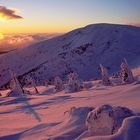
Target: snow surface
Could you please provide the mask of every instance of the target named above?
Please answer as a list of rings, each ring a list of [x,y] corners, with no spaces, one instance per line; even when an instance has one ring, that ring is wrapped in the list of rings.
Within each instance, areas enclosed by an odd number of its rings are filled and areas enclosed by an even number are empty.
[[[136,117],[130,117],[125,119],[122,125],[122,126],[116,134],[107,136],[90,137],[89,137],[81,139],[84,140],[139,140],[140,138],[140,117],[138,116],[134,116]]]
[[[105,135],[110,135],[116,133],[122,124],[122,122],[125,118],[133,116],[133,112],[129,109],[125,107],[107,105],[103,105],[96,108],[88,114],[86,121],[86,124],[88,128],[88,133],[89,131],[90,135],[96,136]]]
[[[83,133],[87,131],[87,128],[85,123],[87,114],[94,108],[104,104],[108,104],[116,106],[124,106],[134,111],[134,113],[138,115],[124,121],[122,126],[117,133],[113,135],[105,136],[87,137],[86,140],[133,140],[140,140],[140,130],[140,120],[139,116],[140,110],[140,101],[139,103],[140,96],[139,92],[140,90],[140,86],[139,81],[131,84],[115,86],[104,86],[99,84],[99,81],[92,81],[94,86],[92,88],[78,92],[72,93],[66,93],[63,91],[56,93],[53,92],[53,86],[46,87],[42,86],[38,87],[40,95],[36,95],[17,97],[5,97],[7,90],[1,91],[2,95],[0,98],[0,140],[28,140],[32,139],[43,140],[73,140],[79,137]],[[139,67],[135,71],[135,75],[139,75]]]
[[[37,86],[39,93],[37,96],[33,87],[26,87],[33,95],[29,95],[16,97],[5,97],[9,90],[1,90],[0,103],[0,140],[30,140],[34,139],[41,140],[85,140],[140,140],[140,69],[139,65],[140,55],[140,28],[129,26],[105,24],[97,24],[95,25],[91,25],[78,29],[56,38],[38,43],[26,48],[11,52],[0,56],[0,86],[6,84],[11,78],[9,71],[10,70],[17,75],[34,75],[34,80],[42,85],[41,80],[48,80],[57,76],[65,79],[68,73],[75,70],[78,74],[80,79],[85,79],[89,81],[83,83],[84,87],[80,92],[66,93],[64,90],[60,91],[55,91],[53,86]],[[89,129],[86,125],[86,120],[89,112],[100,106],[105,104],[109,104],[113,106],[118,106],[127,107],[135,113],[136,116],[125,118],[120,129],[112,135],[102,136],[93,136],[85,135]],[[120,69],[120,65],[124,57],[127,59],[129,65],[133,68],[134,78],[136,81],[130,84],[114,84],[115,80],[111,78],[113,84],[108,86],[102,85],[100,80],[92,80],[100,77],[99,63],[108,68],[110,74]]]
[[[109,69],[109,74],[112,74],[112,72],[118,71],[123,58],[127,59],[128,63],[131,67],[135,67],[139,65],[140,55],[140,28],[126,25],[101,24],[93,24],[83,28],[77,29],[66,34],[49,40],[38,43],[26,48],[11,52],[0,56],[0,71],[1,75],[0,76],[1,80],[0,82],[0,86],[6,84],[10,79],[10,75],[8,72],[9,68],[18,75],[30,74],[34,74],[35,79],[39,80],[39,84],[43,79],[51,79],[57,76],[61,76],[61,78],[66,78],[68,73],[73,70],[73,71],[77,72],[80,78],[86,80],[99,78],[100,75],[99,64],[102,64]]]

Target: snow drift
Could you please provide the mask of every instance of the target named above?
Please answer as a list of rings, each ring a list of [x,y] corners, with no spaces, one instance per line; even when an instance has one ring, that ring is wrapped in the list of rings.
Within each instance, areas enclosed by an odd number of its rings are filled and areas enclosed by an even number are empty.
[[[119,129],[121,125],[123,120],[127,117],[129,117],[133,115],[133,113],[130,109],[123,107],[117,107],[113,106],[113,107],[109,105],[104,105],[102,106],[96,108],[96,109],[89,113],[87,118],[86,123],[88,127],[89,134],[96,136],[97,135],[105,135],[114,134]]]
[[[116,134],[107,136],[103,136],[89,137],[81,139],[82,140],[139,140],[140,138],[140,117],[138,116],[132,116],[134,117],[129,117],[124,120],[122,125],[121,127]]]
[[[86,120],[86,124],[88,128],[89,129],[82,134],[81,134],[77,140],[79,140],[85,137],[92,136],[102,136],[115,134],[121,126],[123,121],[125,118],[133,116],[134,114],[131,110],[125,107],[107,105],[103,105],[94,109],[93,111],[89,112],[89,113]]]
[[[88,113],[93,113],[91,120],[96,113],[97,119],[94,120],[97,124],[96,131],[99,125],[100,126],[98,121],[99,119],[104,126],[104,120],[110,120],[107,127],[111,128],[106,130],[114,130],[112,127],[116,124],[114,128],[117,128],[113,135],[109,135],[103,136],[86,136],[80,139],[93,140],[140,140],[140,129],[139,116],[129,117],[129,116],[133,115],[133,112],[138,115],[140,112],[140,101],[139,103],[140,96],[139,92],[140,90],[140,86],[139,82],[128,84],[116,86],[105,86],[101,85],[97,86],[98,81],[92,81],[94,86],[90,89],[85,90],[71,94],[67,93],[66,95],[64,91],[59,92],[56,94],[50,94],[47,89],[51,88],[52,90],[52,86],[45,87],[41,86],[37,87],[39,91],[40,95],[24,96],[20,97],[22,98],[14,97],[5,97],[7,90],[1,91],[2,97],[0,97],[0,123],[2,127],[0,127],[0,140],[27,140],[36,138],[39,140],[73,140],[77,138],[89,130],[85,124]],[[140,76],[138,68],[135,72],[135,76]],[[103,106],[101,105],[105,103],[106,104],[110,104],[113,106]],[[111,119],[115,120],[113,124]],[[98,108],[90,108],[93,106]],[[116,106],[122,106],[126,108],[124,108]],[[110,113],[112,117],[108,117]],[[122,124],[122,119],[124,120]],[[95,128],[95,125],[92,127]]]
[[[49,138],[55,140],[70,140],[74,139],[79,136],[82,132],[86,130],[87,127],[85,125],[86,118],[88,113],[94,108],[90,107],[81,107],[75,108],[77,107],[72,107],[71,109],[63,113],[66,115],[68,115],[62,124],[58,127],[60,134],[54,137]]]

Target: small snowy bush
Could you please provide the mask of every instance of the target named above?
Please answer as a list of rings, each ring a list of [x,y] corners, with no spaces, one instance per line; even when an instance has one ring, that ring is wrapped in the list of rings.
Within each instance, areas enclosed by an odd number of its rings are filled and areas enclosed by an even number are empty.
[[[81,80],[78,79],[78,74],[74,72],[73,72],[69,74],[68,77],[68,82],[66,86],[65,87],[65,92],[69,92],[69,93],[73,92],[77,92],[81,90],[83,88],[83,84]]]
[[[59,91],[63,89],[64,85],[63,87],[63,82],[59,76],[57,76],[56,78],[55,76],[54,83],[55,87],[55,91]]]
[[[39,94],[39,92],[37,88],[36,83],[34,79],[30,77],[27,77],[26,81],[27,79],[27,84],[26,85],[30,86],[28,87],[33,87],[35,92],[35,94]]]

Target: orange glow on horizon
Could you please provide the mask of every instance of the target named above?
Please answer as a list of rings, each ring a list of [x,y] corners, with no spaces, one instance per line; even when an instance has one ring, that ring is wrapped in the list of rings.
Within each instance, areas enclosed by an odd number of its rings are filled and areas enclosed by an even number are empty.
[[[7,22],[3,22],[3,27],[0,31],[1,33],[6,34],[13,34],[28,33],[63,33],[68,32],[74,29],[82,27],[82,24],[81,26],[79,25],[80,26],[76,25],[78,26],[71,25],[73,26],[60,25],[56,26],[58,25],[34,25],[33,23],[27,24],[25,24],[19,21],[18,20],[16,24],[15,22],[10,23],[6,21]]]
[[[0,35],[0,40],[4,39],[4,36],[1,32]]]

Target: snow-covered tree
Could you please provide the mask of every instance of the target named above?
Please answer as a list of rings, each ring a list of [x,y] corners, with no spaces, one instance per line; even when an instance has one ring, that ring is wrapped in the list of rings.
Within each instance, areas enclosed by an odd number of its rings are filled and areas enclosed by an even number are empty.
[[[110,81],[107,68],[105,67],[101,64],[100,65],[102,78],[102,83],[105,85],[110,85],[111,83],[111,81]]]
[[[59,76],[56,76],[54,79],[55,90],[58,91],[62,90],[64,86],[63,87],[63,82]]]
[[[21,85],[16,76],[16,74],[15,74],[10,71],[10,76],[11,74],[12,79],[10,83],[10,85],[11,91],[7,94],[8,98],[10,96],[20,96],[25,93],[24,92],[24,91],[22,87],[21,86]]]
[[[44,86],[48,87],[48,82],[49,84],[48,80],[44,80],[43,83]]]
[[[36,86],[35,80],[31,78],[28,79],[28,80],[31,86],[34,87],[35,91],[35,94],[39,94],[39,92]]]
[[[75,72],[71,72],[68,76],[68,83],[66,87],[66,92],[76,92],[81,90],[83,86],[83,85],[82,81],[78,79],[78,74]]]
[[[121,68],[121,78],[123,83],[130,83],[134,81],[133,73],[132,72],[128,65],[127,61],[125,58],[124,60],[121,64],[120,66]]]

